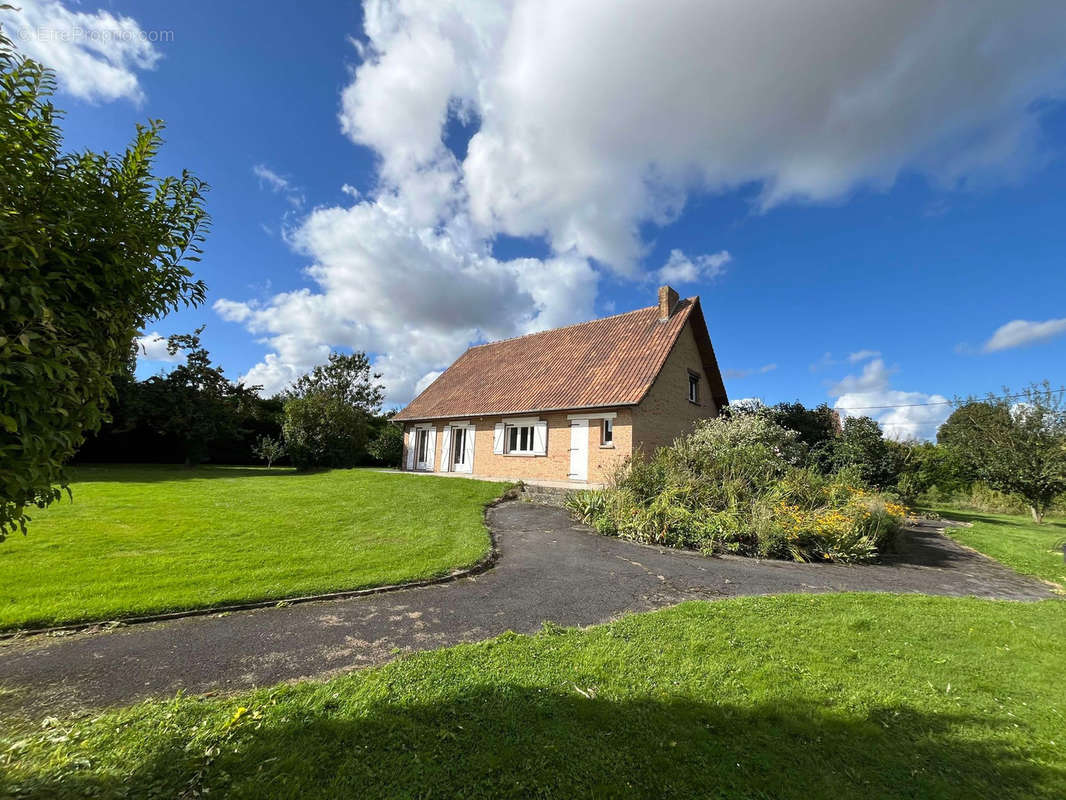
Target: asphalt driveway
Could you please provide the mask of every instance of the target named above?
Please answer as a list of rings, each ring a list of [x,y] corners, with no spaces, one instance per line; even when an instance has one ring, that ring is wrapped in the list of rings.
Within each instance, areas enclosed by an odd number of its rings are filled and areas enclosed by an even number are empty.
[[[490,510],[488,518],[501,555],[494,569],[451,583],[354,598],[183,619],[61,636],[37,636],[0,643],[0,686],[13,692],[0,697],[2,705],[42,711],[123,704],[151,696],[235,690],[307,677],[320,677],[387,661],[400,652],[429,649],[489,638],[506,631],[533,632],[546,620],[565,626],[601,623],[627,612],[650,610],[690,599],[713,599],[741,595],[805,592],[873,591],[959,595],[1026,601],[1054,596],[1049,588],[957,544],[928,526],[907,531],[899,552],[874,565],[801,564],[734,558],[710,558],[597,536],[573,523],[562,510],[512,501]]]

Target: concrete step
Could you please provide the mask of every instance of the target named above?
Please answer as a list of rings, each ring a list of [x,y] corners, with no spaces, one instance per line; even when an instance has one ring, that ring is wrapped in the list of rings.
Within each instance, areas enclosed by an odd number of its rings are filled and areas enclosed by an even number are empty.
[[[575,490],[569,488],[527,485],[523,485],[520,499],[529,502],[541,505],[557,507],[564,507],[565,497]]]

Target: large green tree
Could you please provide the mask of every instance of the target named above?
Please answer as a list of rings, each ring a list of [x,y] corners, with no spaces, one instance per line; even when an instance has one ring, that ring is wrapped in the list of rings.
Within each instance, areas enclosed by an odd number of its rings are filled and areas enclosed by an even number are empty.
[[[1021,496],[1029,506],[1034,521],[1040,523],[1057,496],[1066,491],[1066,407],[1063,390],[1055,390],[1046,382],[1041,385],[1031,385],[1018,397],[1000,397],[990,396],[983,401],[971,398],[961,402],[938,432],[938,442],[951,450],[974,478],[985,481],[991,488]]]
[[[179,177],[155,177],[152,166],[161,142],[159,121],[138,128],[133,142],[122,155],[62,152],[61,114],[53,107],[54,78],[48,70],[14,52],[8,40],[0,36],[0,536],[26,526],[28,505],[44,506],[58,498],[65,483],[63,466],[89,432],[97,430],[104,419],[115,376],[126,362],[133,337],[149,322],[183,305],[202,303],[206,286],[194,279],[187,262],[196,262],[208,218],[203,203],[204,182],[186,172]]]
[[[237,435],[242,419],[248,415],[257,398],[259,386],[246,386],[241,383],[232,384],[225,376],[222,367],[213,364],[209,353],[201,342],[202,326],[192,333],[173,335],[167,338],[167,348],[170,355],[184,354],[184,360],[168,373],[145,382],[158,384],[155,420],[158,432],[180,443],[185,463],[191,466],[206,460],[212,442]]]
[[[285,447],[294,466],[302,470],[324,467],[351,467],[357,464],[366,447],[368,435],[368,416],[360,410],[328,394],[320,392],[289,400],[285,405],[282,426]]]
[[[856,473],[861,480],[870,486],[881,489],[891,488],[895,486],[902,466],[897,451],[885,440],[879,424],[870,417],[848,417],[844,423],[840,437],[833,443],[832,460],[833,466],[838,470],[848,469]]]
[[[316,394],[324,394],[334,398],[346,405],[370,415],[377,414],[380,410],[384,395],[384,386],[378,382],[382,375],[373,371],[368,357],[362,352],[347,354],[333,352],[329,355],[327,363],[319,365],[308,373],[300,377],[286,393],[288,398],[304,398]]]
[[[365,458],[371,422],[380,409],[384,395],[384,386],[378,382],[381,374],[374,373],[366,353],[356,352],[351,354],[331,353],[327,363],[315,367],[312,371],[298,379],[287,393],[282,428],[286,449],[294,465],[301,469],[320,467],[352,467]]]

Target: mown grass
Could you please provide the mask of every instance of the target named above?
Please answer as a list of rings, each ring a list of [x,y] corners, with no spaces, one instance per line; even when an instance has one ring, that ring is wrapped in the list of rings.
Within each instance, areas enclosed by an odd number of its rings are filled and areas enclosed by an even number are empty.
[[[386,666],[319,683],[280,686],[229,698],[159,700],[96,716],[10,723],[0,735],[0,792],[38,798],[224,796],[234,798],[510,797],[965,798],[1066,797],[1066,704],[1060,667],[1066,662],[1066,606],[1060,600],[1033,604],[893,595],[825,595],[748,598],[709,603],[694,602],[583,631],[551,628],[534,637],[507,635],[490,641],[410,656]]]
[[[0,544],[0,629],[33,627],[351,589],[428,578],[477,561],[490,547],[482,508],[505,489],[504,485],[467,480],[388,474],[370,470],[339,470],[301,475],[287,469],[143,466],[104,466],[73,469],[73,503],[65,500],[45,510],[35,510],[28,535],[15,534]]]
[[[957,510],[949,507],[935,507],[935,511],[945,518],[974,523],[971,528],[947,528],[945,532],[958,541],[995,559],[1021,573],[1038,577],[1057,584],[1066,590],[1066,564],[1063,557],[1063,546],[1066,542],[1066,522],[1061,519],[1047,519],[1043,525],[1037,525],[1028,518],[1023,516]]]

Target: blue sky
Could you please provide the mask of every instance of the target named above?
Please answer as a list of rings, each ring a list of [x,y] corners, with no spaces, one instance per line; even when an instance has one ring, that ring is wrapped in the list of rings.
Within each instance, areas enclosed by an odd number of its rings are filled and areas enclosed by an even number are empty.
[[[25,51],[57,68],[68,148],[118,151],[148,117],[168,123],[160,171],[191,170],[209,182],[213,227],[198,274],[209,286],[208,305],[166,317],[144,333],[179,333],[205,323],[207,345],[229,373],[276,390],[334,350],[366,349],[385,375],[391,404],[403,404],[469,344],[651,305],[664,277],[684,295],[700,295],[730,396],[831,403],[844,408],[931,402],[1046,379],[1062,385],[1066,360],[1066,159],[1066,17],[1058,3],[940,3],[857,4],[834,0],[748,4],[559,3],[305,2],[299,6],[245,3],[33,2],[3,20]],[[946,406],[873,411],[893,436],[931,436]],[[166,368],[151,348],[139,367],[142,375]]]

